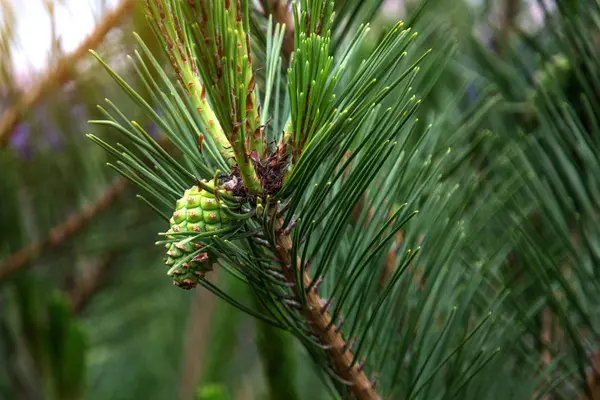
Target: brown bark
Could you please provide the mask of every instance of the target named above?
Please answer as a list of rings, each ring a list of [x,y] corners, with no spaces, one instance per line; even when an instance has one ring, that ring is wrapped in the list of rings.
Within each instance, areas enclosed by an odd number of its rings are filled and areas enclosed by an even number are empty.
[[[333,370],[340,378],[350,383],[350,390],[355,398],[361,400],[377,400],[381,398],[357,362],[350,368],[354,356],[351,349],[347,348],[346,343],[341,333],[336,331],[335,326],[324,302],[315,290],[310,290],[306,295],[306,303],[301,310],[310,326],[313,334],[319,338],[324,346],[326,346]],[[291,252],[292,246],[291,238],[286,235],[279,235],[277,245],[276,256],[282,266],[284,275],[287,281],[296,282],[296,272],[292,268]],[[303,276],[304,286],[309,287],[311,280],[306,271]],[[283,221],[280,219],[276,221],[276,229],[280,229]],[[295,296],[300,297],[294,285]]]

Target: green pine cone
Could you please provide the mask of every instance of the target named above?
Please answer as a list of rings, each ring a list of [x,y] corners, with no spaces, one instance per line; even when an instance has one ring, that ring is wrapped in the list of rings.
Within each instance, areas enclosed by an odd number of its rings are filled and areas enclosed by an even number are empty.
[[[170,221],[170,228],[167,233],[184,232],[193,232],[197,233],[208,232],[213,232],[227,227],[231,222],[223,210],[214,194],[196,186],[185,191],[184,196],[176,202],[176,209]],[[191,241],[191,236],[184,236],[166,235],[170,239],[183,238],[179,241],[166,244],[167,252],[166,264],[171,268],[167,274],[173,278],[173,284],[187,290],[194,288],[207,271],[211,271],[214,258],[207,252],[201,252],[190,258],[192,254],[201,249],[203,245]],[[213,183],[203,182],[212,186]]]

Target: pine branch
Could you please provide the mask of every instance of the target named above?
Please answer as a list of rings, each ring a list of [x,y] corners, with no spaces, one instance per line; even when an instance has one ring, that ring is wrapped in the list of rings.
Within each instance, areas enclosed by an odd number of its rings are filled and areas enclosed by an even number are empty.
[[[115,27],[120,24],[133,8],[136,0],[123,0],[120,4],[107,14],[86,39],[71,53],[66,55],[58,61],[54,67],[36,84],[22,96],[18,105],[12,107],[5,111],[0,120],[0,148],[4,147],[13,133],[16,126],[22,119],[25,113],[39,103],[52,87],[63,84],[67,81],[75,64],[84,57],[88,55],[88,49],[97,47],[104,39],[109,32]]]
[[[207,99],[212,99],[211,106],[235,152],[239,170],[233,176],[243,180],[246,175],[239,162],[251,157],[254,163],[249,164],[261,178],[273,176],[273,182],[260,180],[258,183],[264,190],[252,190],[246,181],[240,189],[240,201],[249,204],[251,212],[226,214],[228,207],[224,202],[216,205],[228,218],[243,221],[259,215],[269,216],[256,198],[256,208],[245,196],[259,193],[277,193],[277,199],[290,201],[289,217],[308,222],[312,218],[327,219],[332,230],[347,221],[347,212],[367,189],[388,158],[393,156],[400,130],[407,124],[419,102],[414,95],[380,115],[380,102],[406,79],[409,86],[428,51],[393,81],[388,76],[398,68],[406,53],[405,50],[417,35],[397,24],[350,81],[338,99],[334,93],[337,83],[343,76],[344,66],[367,33],[368,27],[361,28],[338,66],[329,51],[334,2],[313,1],[296,10],[296,51],[289,73],[289,90],[293,103],[290,120],[295,122],[291,152],[285,148],[286,141],[270,159],[260,146],[265,143],[263,132],[247,127],[243,119],[253,115],[255,100],[248,101],[254,87],[249,54],[237,54],[248,48],[247,2],[222,2],[221,0],[206,3],[215,7],[206,10],[186,7],[184,2],[157,0],[148,3],[167,47],[176,49],[174,66],[205,85]],[[369,351],[359,346],[355,350],[333,323],[343,310],[336,309],[335,319],[328,311],[329,301],[322,299],[314,288],[304,293],[302,287],[311,287],[311,276],[296,269],[298,247],[290,239],[292,224],[283,229],[283,216],[275,221],[275,228],[263,218],[264,238],[259,233],[237,231],[222,237],[216,234],[208,241],[209,228],[198,226],[194,233],[187,218],[198,214],[175,213],[167,235],[171,241],[168,265],[176,283],[188,290],[200,282],[232,304],[279,327],[287,325],[296,329],[299,316],[303,327],[310,329],[309,336],[315,337],[326,350],[328,370],[347,386],[354,399],[381,399],[363,370],[364,362],[355,362]],[[278,301],[279,298],[270,296],[283,290],[276,282],[282,278],[299,301],[300,316],[294,311],[294,320],[274,321],[206,283],[201,265],[208,255],[196,256],[206,245],[227,264],[247,275],[249,285],[254,285],[258,296],[269,295],[268,301]],[[142,173],[146,181],[140,180],[140,186],[148,187],[166,207],[195,176],[174,160],[168,159],[148,137],[133,124],[120,130],[150,156],[165,163],[159,163],[166,173],[151,171],[129,155],[134,153],[123,153],[97,138],[92,139],[121,158],[126,173]],[[400,219],[400,210],[387,220],[387,211],[380,213],[382,227],[365,234],[365,243],[371,242],[376,249],[373,257],[380,253],[383,255],[393,236],[415,213]],[[234,244],[235,238],[252,238],[273,252],[284,276],[270,277],[246,250]],[[202,138],[200,129],[172,129],[158,117],[155,117],[173,138],[181,139],[179,147],[184,150],[192,132]],[[157,113],[115,73],[107,68],[132,98],[153,116]],[[312,191],[306,187],[317,179],[324,179],[315,172],[317,165],[336,178]],[[352,264],[357,277],[371,257],[368,245]],[[341,185],[328,207],[321,207],[331,185]],[[359,156],[340,165],[343,156],[355,142]],[[187,116],[187,109],[164,102],[174,117]],[[289,153],[294,156],[294,167],[287,182],[283,178]],[[191,236],[185,243],[177,243],[168,233],[181,233]],[[197,154],[188,154],[195,165],[211,172]],[[339,247],[340,235],[335,235],[327,241],[329,250]],[[338,174],[349,167],[349,177],[340,183]],[[331,251],[324,256],[321,267],[325,268],[332,259]],[[386,127],[367,135],[377,121]],[[239,179],[228,181],[226,184],[235,192]],[[217,198],[217,173],[215,173],[214,187],[208,188]],[[267,54],[280,54],[281,35],[277,36],[277,50]],[[184,78],[180,86],[197,88]],[[323,215],[313,217],[316,209],[324,208]],[[192,199],[184,198],[178,204],[191,204]],[[183,24],[182,21],[201,21],[202,24]],[[397,113],[403,116],[395,122],[390,119]],[[356,121],[357,128],[349,128],[346,124]],[[377,357],[369,359],[377,369]],[[390,163],[389,168],[400,168],[400,164]],[[169,43],[180,43],[182,48],[169,46]],[[180,176],[180,182],[165,179]],[[405,88],[403,98],[410,92],[409,87]],[[389,291],[379,299],[384,302]],[[391,180],[386,189],[392,192]],[[348,294],[346,290],[341,295],[345,300]],[[301,337],[306,333],[295,329]]]
[[[319,338],[328,350],[333,371],[342,379],[348,383],[353,394],[358,400],[372,400],[381,398],[367,377],[362,367],[357,363],[353,365],[352,362],[354,357],[342,335],[336,328],[327,309],[327,302],[322,299],[313,287],[306,295],[306,302],[302,310],[315,336]],[[292,267],[292,260],[291,255],[293,244],[290,236],[281,234],[277,238],[277,246],[275,254],[283,269],[283,273],[287,281],[297,283],[297,272]],[[306,271],[302,277],[306,288],[310,287],[311,279]],[[281,230],[284,220],[278,219],[275,224],[276,230]],[[295,297],[301,297],[297,290],[298,285],[293,285]]]
[[[264,127],[260,126],[260,113],[255,83],[255,72],[252,65],[247,3],[240,0],[199,4],[162,0],[147,0],[147,6],[182,86],[196,99],[194,105],[199,113],[206,131],[219,146],[223,159],[239,167],[241,178],[249,192],[258,194],[261,190],[260,182],[251,161],[252,154],[264,155],[266,148],[264,137]],[[192,38],[195,42],[194,47],[189,43]]]
[[[42,253],[58,246],[83,228],[101,212],[107,208],[128,186],[126,179],[117,179],[93,202],[86,204],[74,214],[65,221],[57,225],[50,230],[46,239],[41,241],[32,243],[14,253],[0,263],[0,280],[21,269],[30,261],[41,255]]]

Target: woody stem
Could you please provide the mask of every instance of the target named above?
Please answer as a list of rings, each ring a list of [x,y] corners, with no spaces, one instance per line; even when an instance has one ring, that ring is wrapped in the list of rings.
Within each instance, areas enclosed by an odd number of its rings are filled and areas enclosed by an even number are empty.
[[[310,326],[313,334],[321,340],[327,350],[331,365],[336,374],[344,380],[351,383],[350,391],[357,400],[377,400],[381,398],[369,380],[361,367],[357,364],[352,364],[354,356],[340,332],[336,330],[335,325],[331,323],[332,319],[326,308],[326,303],[319,295],[316,290],[310,290],[306,295],[306,301],[302,306],[302,311]],[[278,235],[277,240],[277,246],[275,250],[275,254],[283,269],[283,274],[288,282],[296,282],[296,272],[292,264],[292,241],[289,235]],[[309,287],[311,279],[306,271],[302,276],[304,287]],[[276,229],[281,230],[283,221],[278,219],[275,225]],[[298,284],[293,287],[295,297],[299,298]]]

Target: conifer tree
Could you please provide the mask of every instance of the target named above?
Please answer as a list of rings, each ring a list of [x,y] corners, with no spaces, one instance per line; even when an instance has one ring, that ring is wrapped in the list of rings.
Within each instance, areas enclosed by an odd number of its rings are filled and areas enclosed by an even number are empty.
[[[383,1],[335,0],[150,0],[135,2],[124,0],[83,44],[96,49],[79,72],[84,47],[62,58],[30,96],[17,96],[9,83],[10,63],[1,61],[2,97],[15,100],[0,121],[0,360],[0,398],[177,398],[219,399],[254,397],[277,399],[537,399],[600,398],[598,380],[598,190],[600,179],[597,112],[600,104],[597,70],[600,6],[594,1],[557,0],[554,9],[535,1],[545,20],[537,31],[523,29],[518,17],[525,14],[522,2],[502,1],[503,15],[487,43],[471,31],[491,11],[461,2],[407,2],[404,22],[387,20]],[[123,43],[99,46],[110,27],[125,21]],[[9,49],[11,23],[5,23],[0,48]],[[256,338],[251,347],[245,339],[251,326]],[[72,85],[61,89],[52,86],[71,77]],[[50,92],[53,100],[37,105]]]

